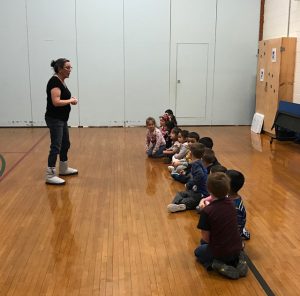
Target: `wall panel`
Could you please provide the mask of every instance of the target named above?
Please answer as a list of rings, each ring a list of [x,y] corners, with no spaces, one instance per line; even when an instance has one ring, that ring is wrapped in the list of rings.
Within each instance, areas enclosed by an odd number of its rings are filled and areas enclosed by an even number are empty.
[[[158,0],[126,0],[124,10],[124,31],[125,49],[124,53],[125,57],[125,119],[127,125],[144,125],[146,117],[151,116],[157,117],[163,113],[169,102],[169,52],[170,30],[170,2]]]
[[[76,45],[75,14],[75,2],[71,0],[62,1],[56,0],[45,0],[41,1],[27,0],[28,29],[29,43],[29,56],[31,79],[31,96],[32,102],[33,124],[38,126],[45,125],[44,118],[46,107],[46,85],[53,72],[50,66],[51,60],[63,57],[71,60],[73,68],[70,78],[65,81],[73,96],[78,96],[77,84]],[[69,124],[74,125],[79,125],[78,114],[78,106],[72,106],[73,111],[71,113]]]
[[[0,87],[1,91],[0,100],[0,126],[27,126],[31,124],[31,110],[30,91],[29,76],[28,57],[27,40],[26,17],[26,8],[23,0],[9,1],[11,0],[4,0],[0,2],[0,38],[1,42],[0,51],[0,62],[1,66],[0,75]]]
[[[258,43],[260,10],[260,0],[248,0],[244,1],[234,0],[220,0],[218,3],[217,22],[216,39],[217,40],[215,57],[214,90],[212,120],[212,125],[250,124],[255,110],[255,93]]]
[[[124,126],[124,67],[123,44],[123,0],[116,0],[112,1],[108,0],[77,0],[77,21],[78,43],[78,60],[79,84],[80,121],[83,126]]]
[[[206,91],[207,89],[206,100],[204,109],[200,110],[195,116],[179,116],[178,119],[179,124],[189,124],[193,125],[202,124],[211,124],[211,108],[213,85],[214,49],[215,51],[215,33],[216,11],[216,0],[192,0],[188,1],[180,0],[172,0],[171,18],[172,22],[171,33],[170,71],[170,107],[174,109],[177,113],[176,107],[177,93],[177,69],[178,65],[177,56],[177,45],[186,43],[191,44],[207,44],[208,47],[205,58],[207,59],[207,80]],[[189,106],[188,98],[186,98],[186,104]]]

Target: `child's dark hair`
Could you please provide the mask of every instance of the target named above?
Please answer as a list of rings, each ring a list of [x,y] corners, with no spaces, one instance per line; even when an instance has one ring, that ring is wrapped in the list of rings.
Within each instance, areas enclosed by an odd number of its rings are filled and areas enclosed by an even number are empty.
[[[181,129],[177,127],[174,127],[171,131],[171,133],[174,133],[177,137],[178,135],[181,131]]]
[[[196,139],[197,142],[199,142],[200,136],[197,132],[191,132],[188,134],[188,138],[191,138]]]
[[[209,137],[202,137],[204,138],[200,138],[199,143],[202,143],[203,144],[208,148],[212,149],[213,147],[213,140]]]
[[[193,143],[192,145],[191,143],[190,149],[191,153],[195,158],[200,159],[203,157],[205,149],[205,146],[203,144],[199,143]]]
[[[227,172],[227,168],[221,165],[213,165],[210,170],[210,173],[222,172],[225,173]]]
[[[244,175],[240,172],[236,170],[227,170],[226,174],[230,179],[230,191],[233,193],[238,193],[239,190],[243,187],[245,180]]]
[[[169,115],[174,115],[172,110],[170,109],[168,109],[164,112],[167,113]]]
[[[180,132],[179,132],[184,139],[187,139],[189,134],[189,131],[185,130],[180,130]]]
[[[151,122],[153,122],[156,127],[156,122],[154,118],[152,117],[148,117],[146,120],[146,126]]]
[[[172,122],[174,126],[173,127],[177,126],[177,121],[175,115],[174,115],[172,110],[170,109],[168,109],[164,112],[169,115],[171,119],[171,123]]]
[[[213,150],[209,148],[205,147],[204,154],[202,158],[202,160],[206,162],[207,164],[211,164],[215,162],[216,160],[215,154]]]
[[[207,186],[208,190],[214,197],[218,198],[222,198],[226,196],[229,192],[230,188],[230,180],[228,176],[224,173],[220,172],[215,172],[217,173],[210,174],[208,177],[207,182]]]

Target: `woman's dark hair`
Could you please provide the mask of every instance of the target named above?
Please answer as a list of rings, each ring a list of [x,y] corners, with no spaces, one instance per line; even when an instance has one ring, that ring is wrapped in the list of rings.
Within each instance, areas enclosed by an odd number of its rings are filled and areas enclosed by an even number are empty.
[[[50,66],[55,70],[53,71],[57,74],[60,68],[61,70],[64,66],[66,62],[70,62],[70,60],[64,58],[60,58],[56,60],[57,61],[52,60]]]

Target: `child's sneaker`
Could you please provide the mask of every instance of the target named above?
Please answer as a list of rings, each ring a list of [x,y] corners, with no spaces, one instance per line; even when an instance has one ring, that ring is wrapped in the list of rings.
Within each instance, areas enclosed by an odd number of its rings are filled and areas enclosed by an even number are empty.
[[[240,275],[238,269],[232,266],[228,265],[221,261],[214,259],[212,264],[212,268],[220,274],[228,278],[233,279],[238,279]]]
[[[250,232],[245,228],[244,227],[241,235],[242,238],[246,240],[250,240]]]
[[[186,205],[184,204],[169,204],[167,207],[168,211],[172,213],[180,211],[182,211],[186,210]]]
[[[241,277],[245,277],[247,274],[248,270],[248,266],[246,261],[245,258],[244,252],[242,251],[239,256],[239,260],[237,265],[236,268],[238,270],[240,278]]]
[[[168,166],[168,169],[170,173],[174,171],[175,167],[174,169],[174,166]]]

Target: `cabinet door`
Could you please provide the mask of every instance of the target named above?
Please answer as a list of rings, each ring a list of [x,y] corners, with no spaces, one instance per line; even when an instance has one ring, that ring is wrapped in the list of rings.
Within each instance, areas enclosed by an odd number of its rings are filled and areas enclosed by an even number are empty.
[[[263,114],[265,114],[265,109],[266,87],[266,78],[265,74],[269,71],[266,68],[267,65],[266,60],[266,41],[260,41],[259,44],[258,61],[257,72],[256,93],[256,112]]]
[[[279,80],[281,60],[281,49],[282,39],[281,38],[277,39],[267,40],[266,53],[266,61],[267,65],[266,68],[268,69],[265,75],[266,84],[265,85],[266,93],[265,108],[264,131],[274,134],[276,132],[273,130],[271,130],[273,124],[277,109],[278,105],[278,98]]]

